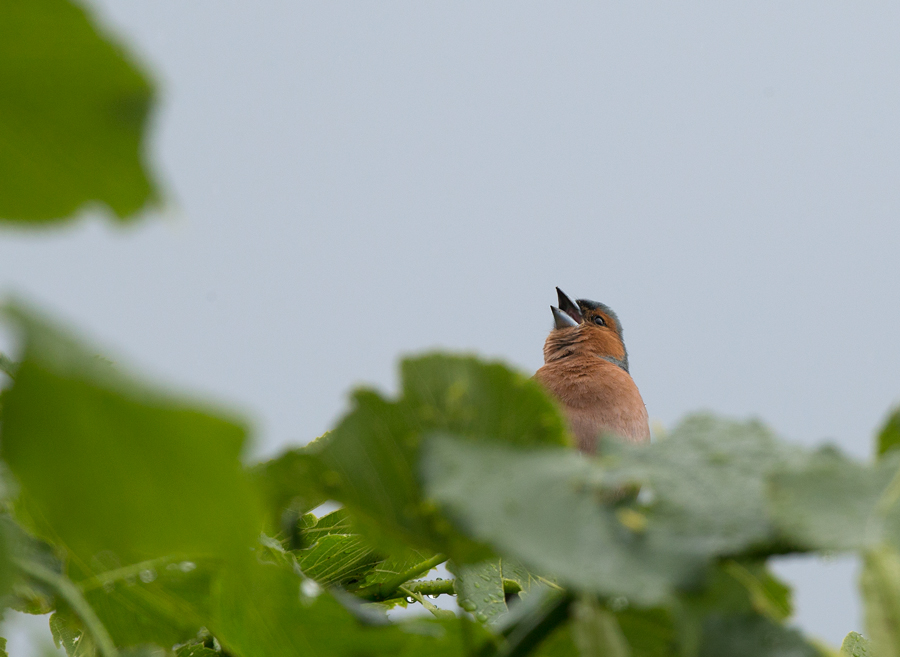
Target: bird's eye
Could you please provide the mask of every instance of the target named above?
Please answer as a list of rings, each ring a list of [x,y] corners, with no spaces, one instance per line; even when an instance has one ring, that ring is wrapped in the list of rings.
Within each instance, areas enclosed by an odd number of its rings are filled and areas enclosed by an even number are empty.
[[[605,320],[601,316],[597,316],[593,318],[593,321],[596,325],[601,326],[605,326],[606,324]]]

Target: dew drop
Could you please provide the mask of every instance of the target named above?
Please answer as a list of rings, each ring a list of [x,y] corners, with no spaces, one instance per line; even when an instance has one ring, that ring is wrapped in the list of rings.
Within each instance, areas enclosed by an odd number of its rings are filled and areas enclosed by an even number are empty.
[[[179,568],[182,572],[187,573],[192,571],[196,568],[196,564],[192,562],[188,561],[184,561],[179,564]]]
[[[487,619],[487,617],[484,613],[480,612],[476,614],[475,613],[475,618],[479,621],[484,623]]]
[[[475,588],[479,588],[482,586],[479,583],[475,582],[474,585]]]
[[[469,600],[465,600],[461,605],[464,610],[469,612],[473,612],[478,607],[475,603]]]
[[[145,569],[140,571],[139,576],[141,581],[145,583],[149,583],[154,581],[158,575],[154,569]]]
[[[406,599],[407,603],[409,603],[411,604],[417,601],[412,597],[407,597]]]
[[[301,584],[301,593],[308,598],[316,598],[321,592],[321,588],[318,583],[310,579],[306,579]]]

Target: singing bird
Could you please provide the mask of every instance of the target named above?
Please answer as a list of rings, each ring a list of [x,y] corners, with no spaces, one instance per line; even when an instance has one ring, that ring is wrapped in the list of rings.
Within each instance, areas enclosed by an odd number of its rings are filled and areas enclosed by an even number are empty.
[[[555,325],[546,340],[543,350],[545,364],[535,373],[535,379],[559,400],[579,449],[591,453],[595,451],[598,435],[612,433],[632,443],[649,442],[650,434],[646,406],[629,372],[628,357],[623,340],[621,324],[616,314],[605,304],[585,299],[573,301],[557,287],[559,308],[551,306]]]

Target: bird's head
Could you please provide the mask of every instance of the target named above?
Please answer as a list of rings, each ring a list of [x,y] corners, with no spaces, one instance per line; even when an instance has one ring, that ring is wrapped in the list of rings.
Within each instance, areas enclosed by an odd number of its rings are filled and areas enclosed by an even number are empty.
[[[585,299],[571,300],[561,289],[557,288],[559,307],[551,306],[554,319],[554,328],[545,342],[544,351],[545,363],[572,356],[583,355],[603,358],[628,371],[628,357],[624,344],[621,324],[615,312],[605,304]]]

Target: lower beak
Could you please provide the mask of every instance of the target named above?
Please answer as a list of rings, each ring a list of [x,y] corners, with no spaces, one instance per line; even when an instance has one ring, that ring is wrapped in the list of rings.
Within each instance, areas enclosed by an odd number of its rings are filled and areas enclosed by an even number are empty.
[[[556,307],[552,306],[550,307],[554,317],[555,328],[558,329],[568,328],[578,326],[579,322],[578,322],[565,312]]]

